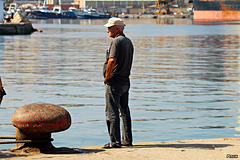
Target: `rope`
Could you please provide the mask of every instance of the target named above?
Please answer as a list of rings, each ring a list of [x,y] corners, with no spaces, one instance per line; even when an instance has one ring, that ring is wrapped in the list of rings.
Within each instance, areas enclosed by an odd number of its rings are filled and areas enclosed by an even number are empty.
[[[3,136],[0,136],[0,139],[16,139],[16,137]]]
[[[18,143],[30,143],[32,141],[30,140],[17,140],[15,141],[8,141],[0,142],[0,144],[5,144]]]
[[[53,141],[55,139],[50,138],[50,139],[35,140],[23,140],[9,141],[0,142],[0,144],[4,144],[19,143],[40,143]],[[14,139],[17,137],[0,137],[0,139]]]

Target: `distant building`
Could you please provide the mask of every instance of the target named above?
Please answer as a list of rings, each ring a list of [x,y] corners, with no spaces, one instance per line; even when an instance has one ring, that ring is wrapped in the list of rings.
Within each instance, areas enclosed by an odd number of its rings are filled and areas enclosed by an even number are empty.
[[[152,6],[156,5],[157,1],[157,0],[46,0],[46,4],[49,5],[55,5],[59,4],[59,1],[62,5],[66,4],[71,5],[78,5],[80,9],[81,8],[87,7],[98,8],[113,8],[111,9],[118,8],[143,8],[143,6],[147,7],[148,6]],[[24,4],[30,3],[33,4],[43,4],[43,1],[45,0],[15,0],[13,1],[19,4],[19,5]],[[174,3],[180,5],[188,3],[189,0],[173,0]],[[165,0],[161,0],[163,1]]]
[[[152,5],[156,4],[156,1],[152,0],[74,0],[74,4],[80,4],[78,5],[82,8],[85,7],[102,8],[110,8],[108,7],[115,8],[113,7],[122,8],[132,8],[132,7],[136,8],[140,8],[144,5]]]
[[[73,4],[79,4],[79,7],[82,8],[86,7],[101,8],[115,8],[113,7],[122,8],[142,8],[143,5],[147,6],[156,5],[157,1],[158,0],[74,0]],[[182,5],[187,4],[189,0],[174,0],[173,2],[178,5]],[[161,0],[163,1],[165,0]]]

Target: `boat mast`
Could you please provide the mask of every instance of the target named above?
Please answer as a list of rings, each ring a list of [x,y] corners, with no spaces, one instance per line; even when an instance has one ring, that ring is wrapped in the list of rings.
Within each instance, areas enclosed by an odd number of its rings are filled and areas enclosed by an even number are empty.
[[[59,0],[59,4],[60,8],[59,9],[59,13],[61,13],[61,0]]]
[[[46,4],[46,0],[44,0],[43,5],[44,8]]]

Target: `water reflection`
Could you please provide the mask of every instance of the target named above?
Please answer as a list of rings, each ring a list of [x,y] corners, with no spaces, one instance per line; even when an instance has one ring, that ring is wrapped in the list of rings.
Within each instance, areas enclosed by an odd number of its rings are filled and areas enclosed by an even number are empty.
[[[136,19],[128,18],[130,19],[125,19],[123,20],[127,23],[126,24],[134,25],[133,24],[163,24],[167,25],[171,24],[176,25],[192,25],[193,23],[193,19],[189,18],[185,19],[175,18],[169,18],[171,19],[165,18],[159,18],[155,19],[151,18],[139,18],[141,19],[134,18]],[[87,19],[48,19],[31,19],[31,22],[35,24],[65,24],[84,25],[102,25],[106,23],[107,21],[107,19],[93,19],[95,20]],[[144,23],[143,22],[144,20]]]
[[[5,47],[4,40],[4,36],[0,36],[0,51],[4,51],[4,45]],[[5,53],[1,52],[0,53],[0,64],[3,59],[3,54]]]
[[[171,140],[205,138],[239,137],[239,76],[239,54],[240,29],[229,26],[165,25],[158,25],[155,19],[148,20],[126,19],[127,26],[126,33],[133,41],[135,48],[133,68],[131,77],[132,85],[130,96],[130,104],[132,112],[134,135],[135,142],[146,141]],[[106,23],[106,20],[95,20],[91,21],[79,20],[50,20],[46,21],[40,20],[35,20],[36,28],[42,29],[44,33],[37,33],[27,36],[0,36],[1,51],[0,58],[1,67],[0,71],[7,94],[1,106],[0,119],[1,135],[11,136],[15,134],[15,128],[11,125],[11,117],[16,108],[28,103],[42,102],[51,103],[65,107],[72,114],[73,124],[69,130],[53,135],[57,146],[103,145],[107,140],[104,111],[104,90],[102,74],[102,65],[104,61],[104,54],[109,45],[111,39],[107,37],[106,29],[101,25]],[[179,22],[166,22],[174,25]],[[146,131],[149,136],[146,137]]]
[[[239,115],[238,118],[237,124],[238,122],[238,127],[235,128],[236,131],[240,132],[240,117]],[[238,112],[240,116],[240,114],[240,108],[239,108]],[[235,136],[240,136],[240,134],[235,134]]]
[[[141,103],[142,110],[147,110],[146,106],[152,110],[156,110],[162,107],[175,110],[178,114],[170,113],[166,115],[178,116],[181,111],[184,120],[186,118],[188,125],[190,119],[198,123],[197,119],[201,117],[202,121],[207,121],[211,119],[215,122],[211,126],[199,123],[196,127],[186,127],[184,131],[193,132],[186,128],[209,130],[235,128],[236,123],[232,115],[225,115],[221,111],[231,112],[232,110],[236,110],[239,100],[239,86],[235,83],[239,81],[239,57],[238,53],[239,43],[239,35],[222,35],[219,33],[216,35],[208,35],[174,36],[176,37],[168,36],[138,37],[137,46],[139,46],[136,59],[139,63],[134,64],[137,74],[132,78],[135,80],[134,91],[140,95],[136,100]],[[146,119],[137,119],[137,121],[166,120],[170,118],[155,118],[160,116],[165,116],[162,114],[156,114],[154,118]],[[235,125],[218,125],[223,119],[227,121],[233,120]],[[205,114],[207,116],[199,116],[199,113]],[[141,101],[141,97],[144,97],[145,101]],[[139,78],[143,81],[138,82]]]
[[[192,25],[193,23],[193,19],[190,19],[190,18],[186,20],[187,19],[182,19],[178,18],[174,19],[175,18],[170,19],[164,18],[160,18],[156,19],[156,24],[163,24],[167,25],[171,24],[176,25]]]
[[[202,20],[194,20],[193,23],[197,25],[239,25],[240,23],[240,21],[216,21]]]

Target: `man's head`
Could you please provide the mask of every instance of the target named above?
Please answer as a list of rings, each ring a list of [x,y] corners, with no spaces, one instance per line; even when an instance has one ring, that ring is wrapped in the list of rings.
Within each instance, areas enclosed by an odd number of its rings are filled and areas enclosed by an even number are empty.
[[[104,25],[104,26],[108,28],[107,33],[108,31],[109,37],[115,38],[118,34],[123,33],[124,27],[125,26],[126,26],[123,21],[122,19],[118,18],[110,18],[108,21],[108,23]]]

